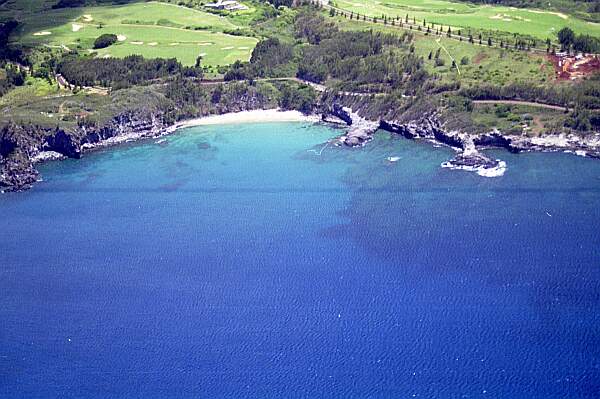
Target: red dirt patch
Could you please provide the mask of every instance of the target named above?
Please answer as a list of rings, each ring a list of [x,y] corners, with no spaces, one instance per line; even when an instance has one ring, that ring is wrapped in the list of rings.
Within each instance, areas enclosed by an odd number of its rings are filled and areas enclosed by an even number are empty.
[[[596,72],[600,72],[600,58],[598,55],[578,56],[554,55],[549,55],[548,58],[553,64],[556,74],[557,79],[562,80],[574,80],[582,78]]]
[[[475,56],[473,60],[473,64],[480,64],[484,59],[488,58],[488,54],[484,52],[480,52]]]

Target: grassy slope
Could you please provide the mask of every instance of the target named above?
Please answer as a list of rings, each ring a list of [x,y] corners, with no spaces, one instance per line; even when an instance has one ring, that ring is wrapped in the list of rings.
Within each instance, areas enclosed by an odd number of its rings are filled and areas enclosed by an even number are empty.
[[[237,26],[227,19],[211,14],[169,4],[151,2],[149,3],[135,3],[123,6],[88,7],[82,8],[44,11],[45,17],[40,19],[39,14],[23,14],[23,25],[17,38],[21,43],[35,45],[65,46],[70,49],[88,50],[92,48],[94,39],[105,32],[125,36],[125,40],[109,48],[98,51],[100,56],[112,56],[121,57],[132,54],[139,54],[149,58],[156,57],[175,57],[185,64],[190,65],[194,63],[198,55],[203,55],[205,65],[224,65],[232,63],[236,60],[247,60],[257,42],[255,38],[222,34],[223,30],[237,29]],[[51,35],[34,36],[39,32],[51,32]],[[83,16],[90,15],[92,20]]]
[[[415,43],[415,52],[424,57],[427,69],[432,73],[440,74],[446,80],[459,80],[466,85],[487,83],[501,86],[509,83],[522,81],[543,83],[552,80],[554,73],[552,65],[544,56],[512,50],[504,50],[496,48],[490,48],[486,45],[480,46],[457,41],[443,37],[436,39],[421,36],[417,36]],[[445,66],[435,67],[434,60],[427,60],[430,51],[434,53],[442,46],[449,52],[447,53],[442,49],[439,55],[446,61]],[[456,70],[452,69],[450,56],[455,59],[460,71],[460,76]],[[468,65],[461,65],[460,61],[465,56],[468,60]]]
[[[463,85],[467,86],[486,82],[491,84],[504,85],[509,83],[522,81],[533,82],[550,82],[553,78],[554,74],[552,66],[544,55],[533,54],[514,50],[505,50],[495,47],[481,46],[465,42],[461,42],[445,37],[438,37],[411,30],[415,35],[414,47],[416,53],[425,59],[425,66],[430,73],[438,75],[444,81],[451,82],[459,79]],[[346,30],[360,30],[371,29],[391,33],[403,33],[403,29],[396,27],[353,21],[337,17],[336,21]],[[447,54],[442,48],[440,55],[446,63],[444,67],[434,67],[434,60],[427,60],[430,51],[434,53],[443,46],[448,52]],[[461,71],[460,76],[456,70],[451,68],[451,60],[448,53],[455,59]],[[460,65],[460,61],[463,57],[468,57],[469,65]]]
[[[415,17],[419,22],[424,19],[429,22],[463,28],[473,28],[481,30],[495,30],[532,36],[544,40],[548,38],[554,39],[557,31],[563,27],[568,26],[578,33],[585,33],[600,37],[600,24],[587,22],[572,16],[550,11],[520,9],[509,7],[478,5],[463,3],[457,3],[444,0],[388,0],[384,2],[373,0],[336,0],[335,2],[340,8],[374,17],[378,17],[384,14],[392,17],[399,16],[404,17],[407,13],[411,19]]]
[[[445,38],[428,35],[412,30],[415,35],[414,45],[416,54],[423,56],[427,70],[438,77],[443,82],[451,82],[460,81],[462,87],[483,84],[504,85],[517,82],[537,82],[541,84],[557,84],[552,66],[544,55],[530,54],[520,51],[491,48],[486,45],[481,46]],[[505,133],[514,134],[540,135],[555,126],[561,126],[565,116],[563,112],[528,106],[500,106],[510,109],[506,116],[500,116],[495,112],[498,107],[493,105],[477,105],[472,112],[457,116],[456,125],[450,128],[464,129],[467,123],[471,132],[484,132],[496,128]],[[336,21],[344,30],[363,30],[370,29],[390,33],[401,33],[405,31],[396,27],[353,21],[337,16]],[[445,51],[441,50],[440,55],[446,62],[444,67],[436,67],[433,60],[427,60],[429,52],[435,53],[443,45],[460,66],[461,74],[451,67],[451,60]],[[468,65],[460,65],[460,60],[466,56],[469,61]],[[527,127],[524,131],[523,126]]]
[[[505,106],[501,105],[497,106],[487,105],[477,105],[470,115],[474,124],[479,128],[475,131],[485,131],[494,128],[498,129],[506,134],[512,134],[519,135],[524,133],[529,136],[538,136],[544,133],[553,126],[561,126],[566,116],[563,112],[519,105]],[[500,109],[507,111],[503,113],[496,112]],[[526,126],[525,130],[522,126]]]

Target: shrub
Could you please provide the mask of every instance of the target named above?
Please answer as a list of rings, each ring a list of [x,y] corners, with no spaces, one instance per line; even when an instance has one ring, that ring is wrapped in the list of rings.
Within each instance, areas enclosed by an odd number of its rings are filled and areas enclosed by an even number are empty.
[[[444,59],[440,58],[436,58],[435,61],[435,65],[436,67],[440,67],[445,65],[445,63]]]
[[[96,39],[94,43],[94,49],[100,49],[108,47],[117,42],[118,39],[116,35],[112,34],[103,34]]]
[[[461,58],[460,64],[463,65],[468,65],[469,63],[469,58],[466,56],[465,56]]]

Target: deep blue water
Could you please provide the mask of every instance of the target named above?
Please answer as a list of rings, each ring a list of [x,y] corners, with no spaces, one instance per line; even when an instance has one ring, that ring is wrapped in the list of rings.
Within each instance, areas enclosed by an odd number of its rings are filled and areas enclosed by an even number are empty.
[[[81,160],[50,163],[41,167],[45,181],[26,193],[0,195],[0,398],[599,398],[600,394],[600,162],[564,154],[492,154],[508,162],[504,177],[488,178],[438,167],[453,154],[449,150],[381,134],[364,149],[325,148],[320,156],[310,151],[339,133],[327,127],[298,124],[259,124],[255,125],[198,127],[179,132],[162,145],[148,142],[90,154]],[[385,161],[388,155],[402,157],[395,165]]]

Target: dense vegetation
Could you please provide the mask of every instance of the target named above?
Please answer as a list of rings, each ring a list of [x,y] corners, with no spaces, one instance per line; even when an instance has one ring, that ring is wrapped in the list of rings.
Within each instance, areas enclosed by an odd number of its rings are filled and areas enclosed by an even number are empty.
[[[14,61],[21,60],[22,56],[22,52],[19,46],[11,46],[9,43],[9,38],[12,33],[16,30],[19,24],[16,20],[11,19],[0,23],[0,60],[12,60]]]
[[[270,77],[284,77],[289,76],[294,73],[295,67],[292,62],[294,57],[294,49],[290,44],[284,43],[276,38],[269,38],[258,43],[253,52],[249,63],[244,63],[237,61],[225,75],[225,80],[240,80]]]
[[[74,8],[83,6],[87,5],[104,4],[126,4],[135,0],[60,0],[52,6],[53,9],[68,8]]]
[[[202,78],[202,70],[199,64],[195,67],[184,67],[175,59],[146,59],[140,56],[129,56],[122,59],[115,59],[81,58],[77,56],[68,56],[58,64],[57,71],[62,74],[70,84],[81,87],[97,85],[116,89],[152,83],[155,79],[181,75],[188,77]]]
[[[353,32],[341,31],[315,10],[305,10],[296,17],[294,27],[295,37],[300,41],[296,48],[275,39],[268,39],[259,43],[254,51],[249,63],[236,62],[225,76],[225,80],[254,79],[260,77],[281,77],[285,71],[295,73],[298,78],[316,83],[322,83],[329,80],[337,80],[340,88],[347,90],[357,90],[369,92],[392,91],[402,88],[413,93],[427,78],[422,59],[411,52],[410,44],[413,38],[412,34],[405,32],[400,35],[369,31],[359,31]]]
[[[460,94],[474,100],[521,100],[568,107],[575,107],[589,109],[600,109],[600,76],[598,75],[572,86],[543,86],[527,83],[513,84],[501,87],[499,86],[483,85],[476,87],[461,89]]]
[[[600,39],[586,34],[577,35],[572,29],[565,27],[559,31],[557,35],[562,51],[570,51],[572,50],[587,53],[600,53]]]
[[[104,34],[100,36],[94,41],[94,49],[100,49],[105,48],[110,46],[118,41],[118,39],[117,35],[111,34]]]
[[[14,65],[6,64],[3,69],[0,69],[0,97],[4,95],[13,88],[17,86],[22,86],[25,82],[26,75],[24,71]]]
[[[374,91],[395,90],[406,86],[412,88],[416,86],[414,79],[423,82],[427,75],[423,68],[423,60],[411,54],[408,46],[412,39],[412,34],[405,32],[401,35],[387,34],[371,31],[343,32],[329,26],[320,15],[300,14],[296,24],[296,31],[298,36],[307,40],[310,44],[302,48],[302,61],[299,66],[298,77],[318,83],[333,79],[343,82],[343,89]]]

